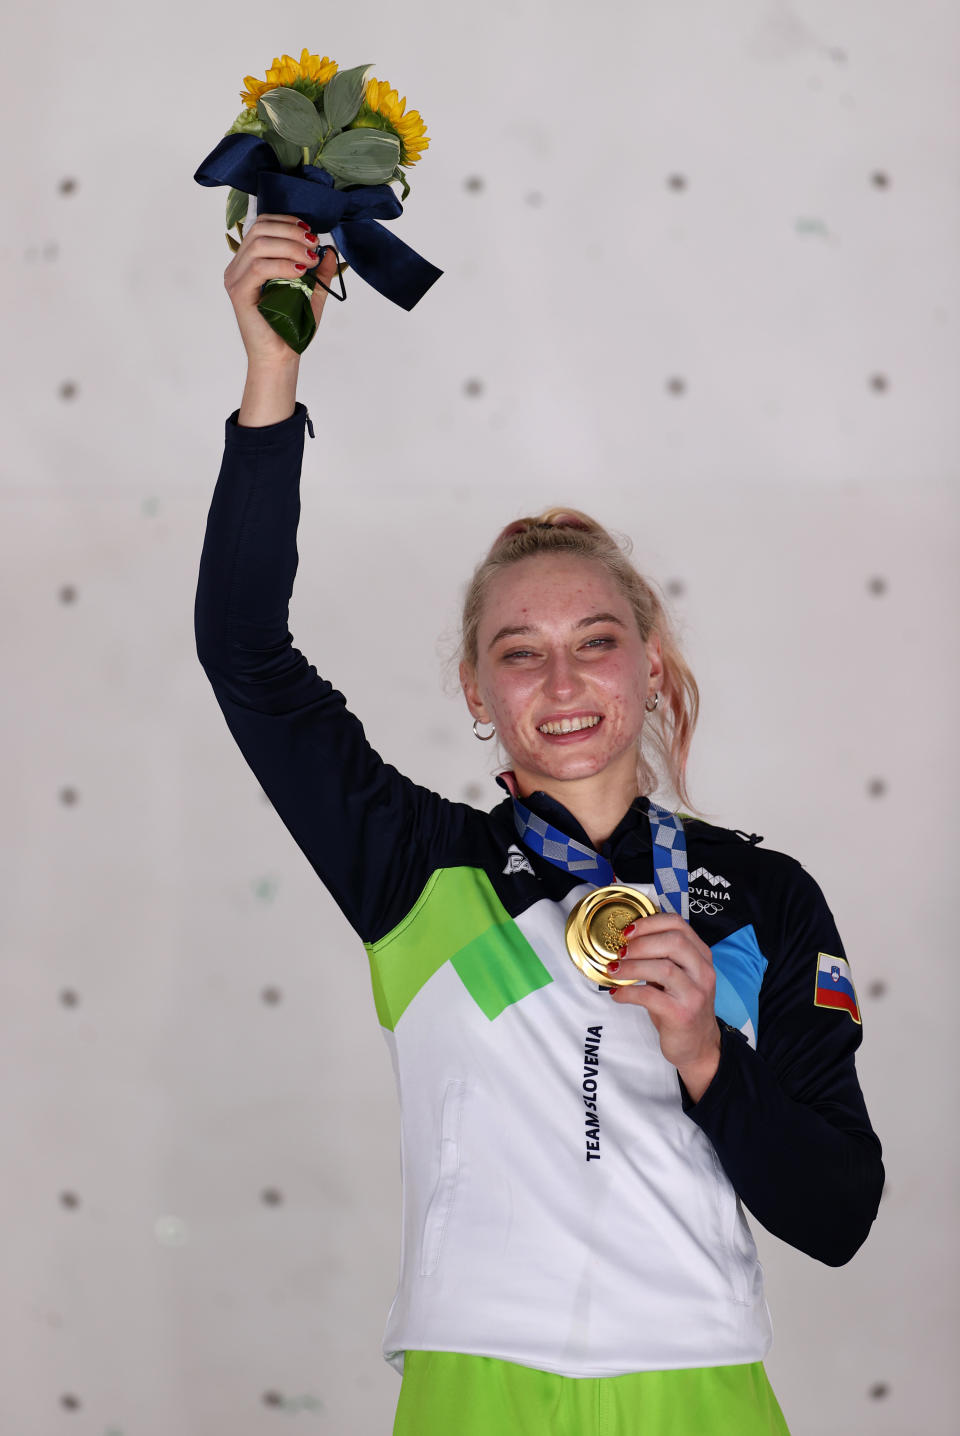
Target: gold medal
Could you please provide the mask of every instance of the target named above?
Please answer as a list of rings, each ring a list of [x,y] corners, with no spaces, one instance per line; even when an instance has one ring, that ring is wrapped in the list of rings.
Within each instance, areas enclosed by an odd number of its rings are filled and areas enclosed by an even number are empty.
[[[631,887],[621,884],[611,884],[594,889],[575,905],[568,916],[565,932],[566,943],[573,962],[584,975],[599,986],[637,985],[638,980],[613,977],[607,973],[607,965],[616,959],[623,942],[623,929],[629,925],[660,910],[651,898]]]

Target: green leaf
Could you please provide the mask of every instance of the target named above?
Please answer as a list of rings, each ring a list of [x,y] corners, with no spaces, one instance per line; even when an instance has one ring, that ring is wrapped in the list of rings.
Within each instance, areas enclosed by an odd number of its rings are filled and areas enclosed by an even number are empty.
[[[283,138],[274,130],[270,127],[266,127],[263,139],[270,144],[276,154],[280,164],[285,169],[296,169],[302,161],[302,148]]]
[[[300,148],[318,144],[322,138],[322,131],[318,114],[313,102],[300,92],[287,87],[279,87],[268,92],[259,99],[256,110],[263,120],[273,126],[280,136]]]
[[[267,282],[272,286],[284,286],[299,290],[309,300],[312,296],[315,285],[315,280],[311,271],[307,271],[303,276],[296,279],[282,279],[276,278]]]
[[[263,287],[262,295],[258,305],[258,310],[274,330],[297,354],[302,354],[313,338],[316,328],[316,324],[310,300],[297,283],[291,284],[280,281],[268,281]]]
[[[328,141],[316,162],[337,179],[350,183],[371,184],[384,183],[393,176],[399,158],[400,144],[396,136],[375,129],[361,128],[343,132]]]
[[[407,181],[404,171],[398,166],[390,178],[400,180],[402,185],[401,201],[405,201],[410,191],[410,187]]]
[[[325,86],[323,103],[325,115],[332,129],[341,130],[347,127],[355,118],[360,108],[366,88],[366,75],[373,65],[364,65],[345,71],[338,71]]]
[[[248,210],[249,194],[231,187],[229,191],[226,206],[226,229],[231,229],[241,220],[245,219]]]
[[[252,134],[258,137],[263,137],[264,123],[255,110],[245,107],[225,135],[230,135],[235,133],[246,134]]]

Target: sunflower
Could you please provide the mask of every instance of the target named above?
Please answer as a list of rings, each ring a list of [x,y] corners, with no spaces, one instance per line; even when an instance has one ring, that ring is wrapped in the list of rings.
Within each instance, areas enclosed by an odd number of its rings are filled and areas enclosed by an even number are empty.
[[[274,58],[272,67],[267,70],[265,81],[259,81],[252,76],[246,76],[244,82],[248,88],[240,93],[245,107],[255,109],[259,98],[265,93],[277,87],[289,87],[301,92],[314,102],[318,99],[325,85],[337,71],[338,65],[327,57],[322,59],[303,48],[299,63],[286,53],[281,59]]]
[[[400,143],[399,164],[412,166],[421,156],[421,152],[429,146],[425,125],[417,111],[404,112],[407,98],[399,99],[397,90],[391,89],[388,82],[373,79],[368,82],[363,103],[357,116],[348,128],[366,127],[377,128],[397,136]]]

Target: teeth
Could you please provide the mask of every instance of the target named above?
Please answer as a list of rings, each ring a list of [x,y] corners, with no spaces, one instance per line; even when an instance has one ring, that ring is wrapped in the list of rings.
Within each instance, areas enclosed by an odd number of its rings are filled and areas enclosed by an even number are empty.
[[[600,715],[594,715],[582,718],[564,719],[558,722],[547,722],[539,725],[539,731],[545,734],[559,734],[572,732],[590,728],[597,725],[601,720]]]

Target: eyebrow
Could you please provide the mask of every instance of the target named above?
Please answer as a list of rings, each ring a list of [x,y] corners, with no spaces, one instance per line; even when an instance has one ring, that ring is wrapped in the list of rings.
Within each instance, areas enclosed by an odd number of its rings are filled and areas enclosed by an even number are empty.
[[[625,629],[626,625],[616,615],[606,612],[602,612],[584,618],[578,621],[574,628],[581,629],[598,623],[613,623]],[[530,634],[535,631],[531,626],[505,626],[498,631],[488,646],[488,651],[494,647],[497,642],[506,637]]]

